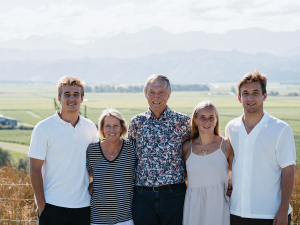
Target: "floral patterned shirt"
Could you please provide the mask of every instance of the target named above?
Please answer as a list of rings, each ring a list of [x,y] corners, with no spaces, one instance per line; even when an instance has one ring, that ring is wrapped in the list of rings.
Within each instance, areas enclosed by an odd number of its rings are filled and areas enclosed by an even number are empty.
[[[141,186],[156,187],[171,184],[181,183],[185,181],[185,172],[184,163],[182,155],[182,143],[189,138],[190,132],[190,119],[187,115],[173,111],[167,106],[165,110],[158,120],[153,113],[149,110],[132,118],[129,123],[128,138],[134,140],[136,143],[136,148],[138,161],[136,168],[135,185]]]

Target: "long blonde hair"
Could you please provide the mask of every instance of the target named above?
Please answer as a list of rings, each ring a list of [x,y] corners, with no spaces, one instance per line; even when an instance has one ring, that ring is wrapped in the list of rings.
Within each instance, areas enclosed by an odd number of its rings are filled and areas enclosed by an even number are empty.
[[[220,136],[219,125],[219,119],[218,112],[216,108],[212,102],[207,100],[200,102],[195,108],[192,115],[191,124],[191,132],[190,139],[193,139],[199,136],[199,133],[198,128],[195,123],[193,119],[197,117],[197,113],[202,109],[209,107],[214,110],[215,113],[217,118],[217,122],[215,127],[214,130],[214,134]]]

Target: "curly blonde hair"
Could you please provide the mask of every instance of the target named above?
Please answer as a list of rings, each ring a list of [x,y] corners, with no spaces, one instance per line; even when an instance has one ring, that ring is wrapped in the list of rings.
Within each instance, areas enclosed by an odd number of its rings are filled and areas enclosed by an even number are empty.
[[[84,81],[78,78],[70,76],[64,76],[57,80],[58,95],[61,96],[62,92],[62,86],[69,85],[75,85],[81,87],[81,97],[84,96],[84,92],[85,86],[86,85]]]

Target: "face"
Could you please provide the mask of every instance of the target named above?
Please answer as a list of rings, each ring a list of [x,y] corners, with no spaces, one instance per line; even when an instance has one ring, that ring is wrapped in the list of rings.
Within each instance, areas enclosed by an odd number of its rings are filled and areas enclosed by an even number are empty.
[[[121,128],[121,124],[120,120],[113,116],[106,116],[104,120],[103,128],[104,138],[109,141],[116,141],[120,139],[121,134],[122,130]]]
[[[199,131],[199,133],[209,133],[214,132],[214,129],[217,123],[217,117],[214,110],[211,108],[209,106],[198,111],[197,115],[193,118],[194,122],[197,126]]]
[[[58,94],[58,99],[61,104],[61,108],[62,112],[66,113],[70,113],[77,112],[79,113],[80,105],[81,104],[83,100],[83,95],[81,98],[81,87],[80,87],[76,85],[65,85],[63,86],[62,87],[62,92],[60,97]]]
[[[253,82],[251,83],[246,83],[241,86],[240,89],[241,96],[237,96],[241,104],[242,103],[244,110],[244,112],[251,113],[262,113],[263,111],[263,102],[267,97],[267,93],[263,94],[262,95],[262,90],[261,86],[259,82]]]
[[[145,95],[146,99],[147,98],[149,106],[151,110],[154,114],[162,114],[166,107],[167,102],[170,96],[170,95],[167,89],[167,83],[163,81],[158,79],[148,84],[147,92]]]

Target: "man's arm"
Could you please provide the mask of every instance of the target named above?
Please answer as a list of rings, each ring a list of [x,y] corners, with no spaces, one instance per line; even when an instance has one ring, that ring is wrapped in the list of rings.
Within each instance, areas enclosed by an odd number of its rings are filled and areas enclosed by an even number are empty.
[[[232,164],[234,156],[234,152],[229,138],[226,139],[225,154],[227,158],[228,162],[229,177],[231,176],[232,172]],[[226,195],[230,197],[232,193],[232,184],[231,180],[228,180],[228,187]]]
[[[39,212],[39,216],[40,216],[44,209],[46,203],[44,193],[43,186],[43,182],[41,170],[44,160],[34,159],[35,158],[30,158],[30,175],[32,187],[35,195]]]
[[[279,209],[276,214],[273,223],[273,225],[284,225],[288,224],[288,215],[289,205],[294,185],[294,179],[295,165],[291,165],[282,169],[281,180],[281,188],[282,192],[281,199],[281,203]]]

